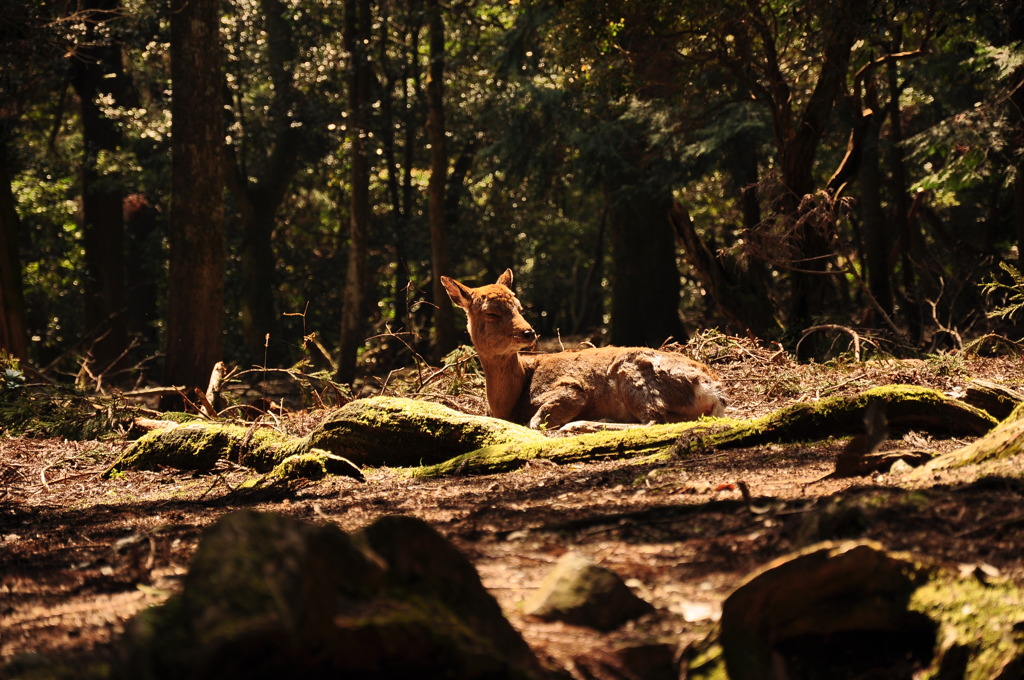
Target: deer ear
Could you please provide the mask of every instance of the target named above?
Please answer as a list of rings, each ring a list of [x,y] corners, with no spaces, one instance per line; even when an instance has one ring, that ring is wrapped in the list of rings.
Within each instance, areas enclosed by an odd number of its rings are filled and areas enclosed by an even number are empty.
[[[511,289],[513,282],[513,273],[511,269],[506,269],[499,277],[497,281],[498,284],[503,285]]]
[[[440,279],[453,303],[467,310],[472,302],[473,295],[472,290],[463,284],[451,278],[441,275]]]

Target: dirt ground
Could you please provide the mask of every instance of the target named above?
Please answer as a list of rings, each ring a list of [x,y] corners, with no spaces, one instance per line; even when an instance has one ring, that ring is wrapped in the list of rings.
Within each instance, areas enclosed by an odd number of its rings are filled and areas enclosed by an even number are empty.
[[[630,460],[563,466],[539,461],[504,475],[417,480],[398,469],[367,469],[365,482],[339,477],[287,489],[238,490],[251,471],[227,465],[207,476],[171,470],[127,473],[113,480],[100,475],[126,445],[126,441],[63,441],[0,437],[0,677],[15,676],[41,665],[60,664],[64,677],[94,677],[101,673],[128,618],[177,591],[203,528],[225,513],[244,508],[275,511],[353,531],[386,514],[410,514],[428,521],[467,555],[507,615],[542,659],[578,678],[629,677],[619,650],[657,640],[679,648],[708,634],[723,600],[753,568],[819,538],[863,537],[897,550],[910,550],[951,565],[983,565],[1024,586],[1024,482],[1009,477],[964,483],[951,476],[910,492],[901,476],[889,474],[843,479],[827,478],[845,441],[823,434],[820,442],[725,451],[694,451],[668,464],[639,464]],[[756,416],[786,405],[893,383],[927,385],[957,396],[975,377],[1018,388],[1024,387],[1024,362],[1018,357],[986,358],[957,352],[928,359],[800,365],[781,352],[739,344],[704,356],[721,375],[730,397],[729,416]],[[611,633],[532,620],[522,614],[521,605],[566,550],[580,552],[619,574],[658,611]],[[807,519],[832,504],[856,502],[861,511],[852,520],[825,532]],[[893,432],[884,447],[922,446],[946,451],[966,443],[919,433]],[[282,429],[302,435],[324,418],[323,410],[298,411],[280,421]],[[462,404],[480,405],[479,393],[463,398]],[[748,504],[740,493],[741,481],[754,497]]]

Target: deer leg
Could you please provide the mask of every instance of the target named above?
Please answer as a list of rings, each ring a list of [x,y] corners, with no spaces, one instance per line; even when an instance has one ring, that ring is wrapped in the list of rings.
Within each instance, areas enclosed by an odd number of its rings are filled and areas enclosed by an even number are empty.
[[[586,395],[578,386],[562,384],[558,389],[550,390],[538,396],[533,402],[539,406],[530,421],[529,426],[534,429],[556,429],[576,418],[583,410],[586,404]]]

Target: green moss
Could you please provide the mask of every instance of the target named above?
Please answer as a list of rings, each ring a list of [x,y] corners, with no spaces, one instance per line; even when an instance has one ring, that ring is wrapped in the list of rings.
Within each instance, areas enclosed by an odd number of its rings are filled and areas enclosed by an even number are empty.
[[[706,639],[691,646],[686,652],[687,657],[684,662],[686,672],[685,678],[695,680],[729,680],[725,662],[723,650],[717,639],[718,631],[716,630]]]
[[[463,413],[435,403],[404,398],[376,397],[353,401],[338,411],[307,438],[304,444],[310,448],[320,448],[347,458],[361,465],[413,466],[440,462],[461,454],[492,445],[539,441],[546,439],[540,432],[498,419]]]
[[[306,453],[289,456],[276,465],[269,474],[274,477],[284,480],[299,479],[319,480],[327,476],[327,472],[323,456],[316,453]]]
[[[211,470],[221,458],[248,466],[261,471],[268,471],[283,458],[295,453],[296,439],[266,428],[255,429],[236,425],[198,422],[188,425],[150,432],[133,443],[107,472],[108,477],[114,472],[130,469],[156,469],[162,466],[201,471]]]
[[[307,451],[290,455],[285,458],[272,469],[268,476],[282,480],[303,479],[319,480],[329,475],[343,475],[353,477],[363,482],[364,478],[358,467],[346,459],[334,455],[321,449],[312,449]]]
[[[796,404],[761,417],[745,421],[723,418],[650,426],[564,437],[486,446],[437,464],[425,466],[415,471],[416,476],[429,477],[455,473],[480,474],[501,472],[516,468],[533,458],[545,458],[561,464],[597,460],[644,456],[646,461],[665,461],[707,448],[726,449],[780,442],[817,441],[827,437],[855,434],[864,431],[864,412],[872,402],[881,404],[891,425],[964,434],[982,434],[995,425],[995,420],[983,411],[947,397],[935,390],[914,386],[897,385],[872,389],[855,396],[834,397],[810,404]]]
[[[936,650],[936,660],[923,678],[936,678],[945,677],[939,669],[942,659],[951,652],[966,656],[964,680],[984,680],[1003,676],[999,673],[1011,660],[1024,658],[1024,641],[1014,629],[1019,626],[1024,605],[1024,593],[1009,582],[984,583],[973,576],[957,577],[947,572],[936,571],[928,582],[913,593],[908,609],[925,614],[939,625],[937,638],[940,648]]]
[[[562,464],[648,455],[666,459],[677,455],[679,438],[695,439],[737,422],[727,419],[705,419],[698,421],[640,427],[623,430],[598,432],[568,437],[542,438],[536,441],[487,446],[432,466],[425,466],[413,471],[416,477],[430,477],[456,473],[479,474],[502,472],[518,468],[531,459],[542,458]]]
[[[783,441],[819,440],[826,436],[838,436],[862,433],[864,428],[863,419],[865,410],[872,403],[881,404],[890,426],[905,426],[960,435],[982,435],[996,425],[995,419],[981,410],[947,397],[937,390],[917,386],[893,385],[869,389],[858,395],[833,397],[809,404],[796,404],[741,424],[731,430],[713,438],[709,443],[719,447],[727,445],[744,446]]]
[[[926,479],[935,471],[972,465],[978,465],[977,476],[988,474],[1005,474],[1019,478],[1023,473],[1018,465],[1005,463],[1024,452],[1024,419],[1015,418],[1012,414],[996,428],[983,437],[957,450],[938,456],[922,467],[911,473],[913,478]]]

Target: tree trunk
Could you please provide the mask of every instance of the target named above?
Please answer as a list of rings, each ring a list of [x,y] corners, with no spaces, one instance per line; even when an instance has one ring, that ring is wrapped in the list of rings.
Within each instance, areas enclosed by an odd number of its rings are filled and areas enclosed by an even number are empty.
[[[123,205],[124,193],[120,178],[105,173],[100,164],[102,155],[117,153],[123,139],[118,124],[104,114],[98,103],[99,97],[111,91],[111,84],[124,77],[121,66],[121,45],[97,34],[94,23],[101,24],[118,11],[118,1],[112,0],[97,9],[98,14],[87,21],[87,41],[73,61],[71,82],[78,97],[84,147],[80,171],[86,278],[83,288],[85,292],[84,318],[87,331],[96,339],[87,345],[89,369],[96,376],[112,370],[127,345],[127,320],[125,312],[125,281]]]
[[[453,306],[446,302],[447,297],[439,277],[452,274],[448,249],[446,230],[446,206],[445,197],[448,169],[448,156],[446,138],[444,106],[445,28],[440,6],[438,0],[428,0],[426,4],[430,59],[426,85],[428,110],[427,131],[430,147],[430,176],[428,182],[428,213],[431,241],[431,261],[433,298],[436,305],[434,358],[438,359],[454,349],[456,345]]]
[[[684,342],[689,338],[679,317],[680,279],[676,261],[675,238],[670,220],[671,196],[666,192],[657,196],[638,188],[628,200],[620,199],[611,205],[609,225],[612,253],[612,268],[611,343],[617,345],[629,346],[636,345],[657,347],[670,340]]]
[[[290,23],[285,17],[286,8],[280,0],[260,0],[267,41],[268,72],[273,86],[274,98],[271,108],[272,142],[258,180],[250,183],[247,172],[236,160],[228,177],[228,187],[241,207],[243,226],[242,246],[239,254],[244,292],[239,305],[243,337],[251,361],[264,365],[275,365],[282,357],[282,341],[277,336],[278,316],[275,306],[275,257],[272,245],[272,236],[277,213],[286,196],[289,185],[297,170],[298,150],[302,128],[293,125],[303,106],[295,91],[292,72],[287,68],[297,55]]]
[[[0,348],[20,359],[27,359],[27,344],[24,300],[18,238],[20,227],[16,201],[13,192],[7,138],[6,121],[0,124]]]
[[[276,212],[280,204],[269,205],[250,194],[250,199],[254,199],[255,209],[244,221],[243,227],[244,231],[239,256],[242,282],[245,292],[240,303],[240,321],[249,360],[263,366],[277,365],[281,352],[274,348],[282,348],[281,339],[275,336],[278,328],[274,300],[275,259],[271,242]]]
[[[903,87],[899,79],[898,62],[892,60],[885,66],[888,85],[888,117],[890,129],[888,152],[894,208],[893,225],[900,244],[899,252],[902,272],[902,290],[897,289],[901,304],[910,342],[916,344],[921,341],[924,318],[916,268],[922,260],[923,239],[915,221],[911,219],[911,203],[909,199],[907,178],[903,158],[903,144],[904,138],[900,103]],[[893,44],[895,50],[901,46],[900,37]]]
[[[219,2],[215,0],[172,0],[170,11],[171,22],[172,128],[172,161],[167,345],[165,375],[166,383],[205,388],[212,366],[223,357],[225,248],[224,241],[224,138],[223,83],[219,29]]]
[[[160,321],[163,317],[159,306],[160,291],[167,289],[166,272],[162,270],[154,271],[151,263],[164,261],[162,246],[166,233],[164,218],[141,194],[133,194],[125,197],[124,212],[126,239],[126,272],[127,290],[131,291],[127,301],[127,327],[131,336],[141,339],[150,352],[158,343]]]
[[[882,174],[880,152],[880,136],[883,114],[873,93],[873,85],[869,85],[867,105],[871,110],[864,122],[865,126],[859,177],[861,190],[859,203],[864,232],[865,257],[868,274],[868,290],[885,314],[891,316],[893,311],[893,300],[889,261],[892,244],[889,237],[890,227],[882,209]]]
[[[1024,88],[1020,85],[1024,77],[1024,66],[1018,67],[1009,81],[1016,85],[1011,97],[1010,117],[1015,129],[1014,141],[1016,149],[1016,169],[1013,187],[1014,205],[1014,218],[1018,243],[1018,268],[1024,272]],[[1024,5],[1011,3],[1008,37],[1010,41],[1024,41]]]
[[[337,376],[339,382],[349,383],[355,378],[357,353],[365,338],[363,333],[366,290],[366,263],[370,211],[369,202],[370,165],[365,142],[368,117],[370,69],[366,42],[369,38],[371,18],[369,0],[346,0],[344,40],[350,58],[349,97],[351,116],[351,141],[352,145],[348,257],[342,315]]]

